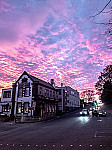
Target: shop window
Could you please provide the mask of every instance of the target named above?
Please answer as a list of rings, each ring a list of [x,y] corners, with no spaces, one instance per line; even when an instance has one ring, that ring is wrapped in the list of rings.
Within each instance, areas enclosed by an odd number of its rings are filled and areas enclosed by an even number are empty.
[[[24,113],[28,113],[28,110],[29,104],[30,103],[26,102],[24,104]]]
[[[2,108],[2,112],[9,112],[9,105],[7,104],[5,105],[3,105]]]
[[[22,104],[23,103],[19,102],[17,104],[17,113],[22,113]]]

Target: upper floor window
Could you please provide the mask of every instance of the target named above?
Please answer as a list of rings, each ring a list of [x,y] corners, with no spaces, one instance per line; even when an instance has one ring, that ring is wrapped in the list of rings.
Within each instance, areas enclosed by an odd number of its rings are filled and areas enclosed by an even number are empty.
[[[53,98],[55,98],[55,91],[53,91]]]
[[[59,95],[61,95],[61,89],[59,89]]]
[[[18,97],[22,97],[23,95],[23,90],[24,89],[20,88],[18,90]]]
[[[25,90],[24,96],[29,96],[30,92],[30,91],[29,87],[26,87]]]
[[[3,98],[11,98],[11,91],[4,91]]]
[[[43,95],[43,89],[44,88],[40,87],[40,95]]]
[[[46,89],[46,94],[48,98],[49,96],[49,91],[50,90]]]
[[[50,97],[52,97],[52,91],[50,89]]]

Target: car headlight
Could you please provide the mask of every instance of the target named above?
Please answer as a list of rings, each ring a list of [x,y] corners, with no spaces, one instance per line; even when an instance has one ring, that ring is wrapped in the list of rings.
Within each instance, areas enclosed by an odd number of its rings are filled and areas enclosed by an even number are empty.
[[[84,114],[87,114],[87,112],[84,112]]]
[[[82,112],[79,113],[82,114]]]
[[[98,113],[101,114],[103,113]]]

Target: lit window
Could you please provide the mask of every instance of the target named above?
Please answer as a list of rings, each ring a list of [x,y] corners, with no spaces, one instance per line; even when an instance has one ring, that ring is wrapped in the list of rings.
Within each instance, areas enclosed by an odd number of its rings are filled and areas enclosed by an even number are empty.
[[[28,113],[28,110],[29,104],[30,103],[26,102],[24,104],[24,113]]]
[[[2,112],[9,112],[9,105],[7,104],[5,105],[3,105],[2,108]]]
[[[17,104],[17,113],[21,113],[22,111],[22,104],[23,103],[19,102]]]

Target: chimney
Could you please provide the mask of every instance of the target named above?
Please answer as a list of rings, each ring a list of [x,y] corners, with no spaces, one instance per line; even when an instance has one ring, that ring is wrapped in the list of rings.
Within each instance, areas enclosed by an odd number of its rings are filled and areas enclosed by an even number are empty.
[[[51,85],[54,86],[55,86],[54,79],[51,79]]]
[[[61,87],[63,87],[63,83],[61,83]]]

